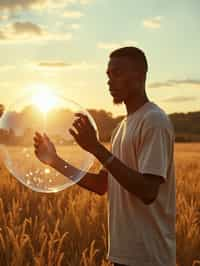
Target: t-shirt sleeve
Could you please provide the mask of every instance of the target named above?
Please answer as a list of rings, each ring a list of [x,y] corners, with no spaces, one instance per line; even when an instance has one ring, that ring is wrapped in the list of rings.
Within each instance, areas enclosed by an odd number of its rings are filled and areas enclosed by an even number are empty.
[[[163,177],[165,181],[167,177],[167,173],[171,158],[172,152],[173,141],[173,137],[170,133],[167,128],[163,127],[150,127],[143,132],[143,135],[141,139],[140,147],[138,153],[138,171],[143,174],[145,173],[148,174],[157,175]]]

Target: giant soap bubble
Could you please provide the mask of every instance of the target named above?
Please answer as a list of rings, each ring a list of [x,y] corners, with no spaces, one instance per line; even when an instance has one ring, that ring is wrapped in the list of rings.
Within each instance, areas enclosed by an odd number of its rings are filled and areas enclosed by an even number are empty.
[[[32,93],[18,100],[8,108],[0,119],[0,155],[10,173],[16,177],[21,183],[35,191],[40,192],[58,192],[78,182],[83,177],[85,172],[92,166],[94,160],[94,156],[81,148],[75,141],[68,131],[72,126],[73,121],[77,118],[74,114],[78,112],[87,115],[90,121],[94,127],[98,135],[96,124],[90,114],[79,105],[74,102],[59,95],[56,95],[51,92],[44,91],[42,92]],[[68,163],[81,170],[72,172],[67,177],[61,174],[54,169],[40,162],[34,154],[33,138],[36,131],[47,134],[55,146],[58,154]],[[68,167],[66,163],[66,168]]]

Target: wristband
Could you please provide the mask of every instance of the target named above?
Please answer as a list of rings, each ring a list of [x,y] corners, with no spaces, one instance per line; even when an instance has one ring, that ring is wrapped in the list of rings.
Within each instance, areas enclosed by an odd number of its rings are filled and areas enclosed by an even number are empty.
[[[104,167],[109,165],[113,160],[115,157],[113,154],[112,156],[111,156],[103,163]]]

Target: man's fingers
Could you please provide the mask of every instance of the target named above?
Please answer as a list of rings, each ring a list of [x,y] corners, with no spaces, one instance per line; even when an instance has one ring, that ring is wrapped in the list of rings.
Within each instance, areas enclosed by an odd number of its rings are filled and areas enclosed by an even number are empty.
[[[74,114],[76,115],[74,116],[83,117],[87,117],[85,114],[78,112]]]
[[[37,131],[35,133],[36,136],[41,137],[43,136]]]
[[[39,137],[35,136],[34,135],[33,140],[36,142],[41,142],[41,139]]]
[[[78,137],[78,133],[77,135],[76,132],[74,130],[70,128],[69,131],[69,132],[75,139],[76,141]]]
[[[43,134],[43,135],[45,139],[49,142],[50,142],[50,140],[46,133]]]
[[[41,144],[42,143],[34,142],[33,144],[35,148],[39,148],[39,147]]]
[[[83,122],[83,126],[87,126],[93,129],[94,129],[93,125],[92,125],[91,121],[90,121],[88,116],[84,114],[80,113],[76,113],[75,116],[78,116],[81,122],[82,124]]]
[[[74,130],[70,128],[69,131],[69,132],[73,137],[77,137],[78,136]]]
[[[82,113],[75,113],[75,117],[76,116],[84,120],[88,120],[88,116]]]
[[[34,152],[36,157],[40,160],[40,156],[38,152],[38,151],[35,150]]]
[[[38,132],[36,130],[35,135],[35,137],[39,139],[40,140],[44,139],[43,138],[42,135]]]
[[[82,122],[78,119],[79,120],[77,120],[73,122],[73,125],[79,133],[80,130],[82,130],[83,126]]]
[[[50,142],[50,140],[46,134],[44,132],[43,137],[43,139],[46,145],[48,145]]]
[[[38,153],[36,149],[34,152],[36,156],[37,157],[38,157]]]
[[[87,124],[85,123],[90,122],[88,116],[82,113],[76,113],[75,116],[79,117],[84,124]]]
[[[40,145],[44,142],[38,139],[39,138],[34,138],[34,143],[33,141],[34,146],[40,147],[38,146]]]
[[[39,144],[38,143],[34,143],[35,150],[36,149],[40,148],[39,147]]]
[[[34,138],[33,138],[35,143],[41,144],[44,143],[45,138],[38,132],[35,132],[35,134]]]

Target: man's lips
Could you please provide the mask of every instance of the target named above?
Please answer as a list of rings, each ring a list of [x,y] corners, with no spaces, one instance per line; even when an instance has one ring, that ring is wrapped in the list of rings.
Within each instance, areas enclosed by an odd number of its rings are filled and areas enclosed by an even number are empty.
[[[117,90],[109,80],[108,82],[109,90],[110,94],[114,97],[119,97],[121,93],[120,92],[118,88]]]
[[[120,94],[119,90],[114,89],[110,87],[109,89],[110,93],[113,97],[118,96],[120,96]]]

